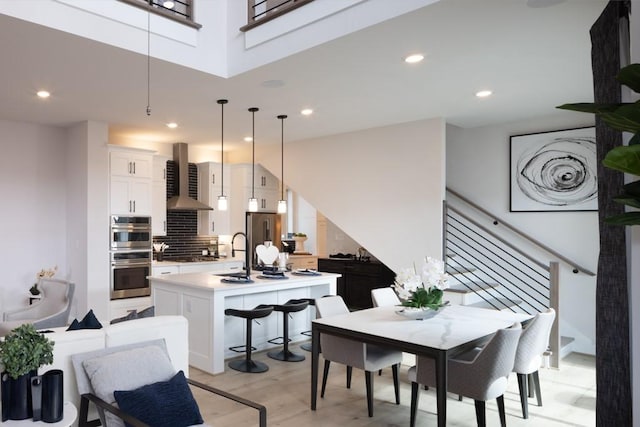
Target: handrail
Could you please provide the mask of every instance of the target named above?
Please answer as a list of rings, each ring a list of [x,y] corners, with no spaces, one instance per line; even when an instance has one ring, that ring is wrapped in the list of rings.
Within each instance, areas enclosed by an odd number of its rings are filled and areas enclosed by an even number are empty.
[[[597,274],[590,270],[574,262],[528,234],[521,231],[514,226],[504,221],[465,197],[447,187],[447,191],[453,195],[487,216],[493,219],[493,225],[502,225],[511,231],[522,237],[538,247],[562,261],[573,268],[573,273],[581,272],[590,276],[594,276]]]
[[[268,0],[248,0],[248,13],[247,24],[238,29],[242,32],[246,32],[262,24],[270,21],[291,11],[307,4],[314,0],[280,0],[281,2],[274,6],[269,3]],[[262,6],[266,9],[262,12],[258,13],[255,10],[257,6]]]

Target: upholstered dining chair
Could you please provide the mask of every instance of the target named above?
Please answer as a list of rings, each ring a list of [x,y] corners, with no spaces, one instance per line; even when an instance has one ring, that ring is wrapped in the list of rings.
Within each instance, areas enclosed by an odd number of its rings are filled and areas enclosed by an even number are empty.
[[[373,373],[385,367],[392,367],[396,404],[400,404],[398,371],[402,358],[402,352],[388,349],[354,340],[330,335],[321,334],[320,343],[325,361],[322,382],[321,397],[324,397],[327,379],[331,362],[340,363],[347,366],[347,388],[350,388],[352,369],[354,367],[365,371],[365,377],[368,413],[369,417],[373,416]],[[323,318],[350,313],[341,296],[330,296],[316,299],[316,312],[318,318]]]
[[[25,323],[32,323],[36,329],[42,329],[67,326],[73,299],[75,284],[68,281],[50,278],[41,278],[38,283],[38,287],[41,291],[42,296],[40,300],[25,308],[3,313],[3,321],[0,325],[0,336],[4,336],[13,329]]]
[[[374,307],[389,306],[400,305],[401,303],[395,291],[390,287],[381,288],[373,289],[371,291],[372,302]]]
[[[501,427],[506,427],[506,419],[503,395],[507,387],[508,377],[513,368],[516,351],[522,328],[520,324],[516,323],[509,328],[498,330],[484,347],[472,350],[448,361],[448,391],[456,394],[474,399],[478,427],[486,427],[486,420],[485,401],[496,398],[498,405]],[[408,376],[412,384],[410,425],[415,427],[415,422],[419,397],[419,384],[435,386],[436,380],[434,359],[426,357],[418,357],[416,366],[409,369]]]
[[[550,307],[547,311],[539,313],[526,325],[522,332],[517,349],[513,371],[517,374],[521,404],[524,419],[528,419],[528,391],[533,386],[537,400],[538,406],[542,406],[542,401],[538,371],[542,363],[542,357],[548,346],[551,329],[556,316],[555,310]]]

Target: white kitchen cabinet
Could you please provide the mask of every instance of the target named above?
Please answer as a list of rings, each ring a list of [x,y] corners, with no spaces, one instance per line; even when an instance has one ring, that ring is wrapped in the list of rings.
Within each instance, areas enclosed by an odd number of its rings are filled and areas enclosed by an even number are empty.
[[[114,300],[110,301],[110,309],[109,318],[112,320],[118,318],[123,317],[129,314],[129,312],[133,310],[140,311],[144,310],[152,305],[151,296],[146,297],[130,298]]]
[[[172,274],[176,274],[180,273],[180,267],[177,265],[152,265],[152,275],[154,276],[159,275]]]
[[[245,230],[246,213],[249,199],[252,195],[252,191],[253,173],[251,164],[233,164],[231,172],[231,191],[233,195],[233,200],[230,200],[231,218],[231,231],[233,232]],[[279,186],[279,180],[267,170],[260,165],[255,164],[255,181],[253,189],[253,193],[258,201],[258,211],[263,212],[277,212],[277,204],[280,197]]]
[[[230,180],[231,181],[230,165],[224,166],[224,180],[222,180],[221,170],[222,168],[220,163],[210,162],[198,164],[198,200],[212,207],[213,210],[198,211],[198,235],[227,235],[231,234],[231,200],[235,195],[231,194]],[[222,211],[217,208],[217,201],[222,189],[222,181],[224,181],[224,194],[227,198],[228,202],[228,210]]]
[[[117,147],[110,147],[110,213],[116,215],[152,215],[152,210],[152,151]]]
[[[110,172],[111,176],[119,176],[143,178],[151,178],[152,172],[152,155],[148,152],[140,152],[127,150],[112,151],[110,153]]]
[[[152,185],[150,179],[133,179],[117,176],[111,178],[110,192],[111,214],[128,215],[151,215],[151,197]]]
[[[154,156],[153,161],[152,188],[152,234],[155,236],[165,236],[167,231],[167,213],[166,204],[167,200],[166,191],[167,180],[166,171],[166,167],[168,158],[163,156]]]
[[[203,272],[230,271],[242,271],[243,261],[229,261],[194,262],[177,262],[173,264],[169,262],[155,263],[152,266],[152,275],[154,276],[168,274]]]

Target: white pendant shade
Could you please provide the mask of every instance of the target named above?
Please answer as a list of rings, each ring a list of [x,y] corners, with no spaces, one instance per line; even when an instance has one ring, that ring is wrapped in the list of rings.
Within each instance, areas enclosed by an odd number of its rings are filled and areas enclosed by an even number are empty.
[[[288,213],[287,212],[287,202],[284,200],[279,200],[277,207],[277,213],[282,214]]]
[[[218,210],[223,211],[227,211],[228,207],[228,201],[226,196],[222,195],[221,195],[219,196],[218,197]]]
[[[248,211],[251,212],[257,212],[258,210],[258,202],[256,198],[250,198],[248,204]]]

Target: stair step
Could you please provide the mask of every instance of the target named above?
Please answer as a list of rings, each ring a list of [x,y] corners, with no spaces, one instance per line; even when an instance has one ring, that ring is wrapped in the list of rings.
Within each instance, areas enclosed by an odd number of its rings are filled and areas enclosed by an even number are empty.
[[[457,275],[471,273],[476,271],[477,270],[473,267],[457,266],[447,266],[446,273],[450,275]]]
[[[483,300],[479,302],[468,304],[468,306],[472,307],[480,308],[497,309],[494,307],[498,307],[499,311],[507,308],[519,306],[522,302],[518,300],[511,300],[504,298],[492,298],[487,301]],[[493,305],[489,304],[492,303]]]
[[[460,283],[455,284],[450,286],[444,292],[467,293],[465,294],[480,292],[491,289],[499,287],[500,285],[496,283],[483,283],[469,282],[464,284]]]
[[[576,339],[572,337],[561,336],[560,351],[560,359],[562,359],[567,356],[571,353],[573,352],[573,343]]]

